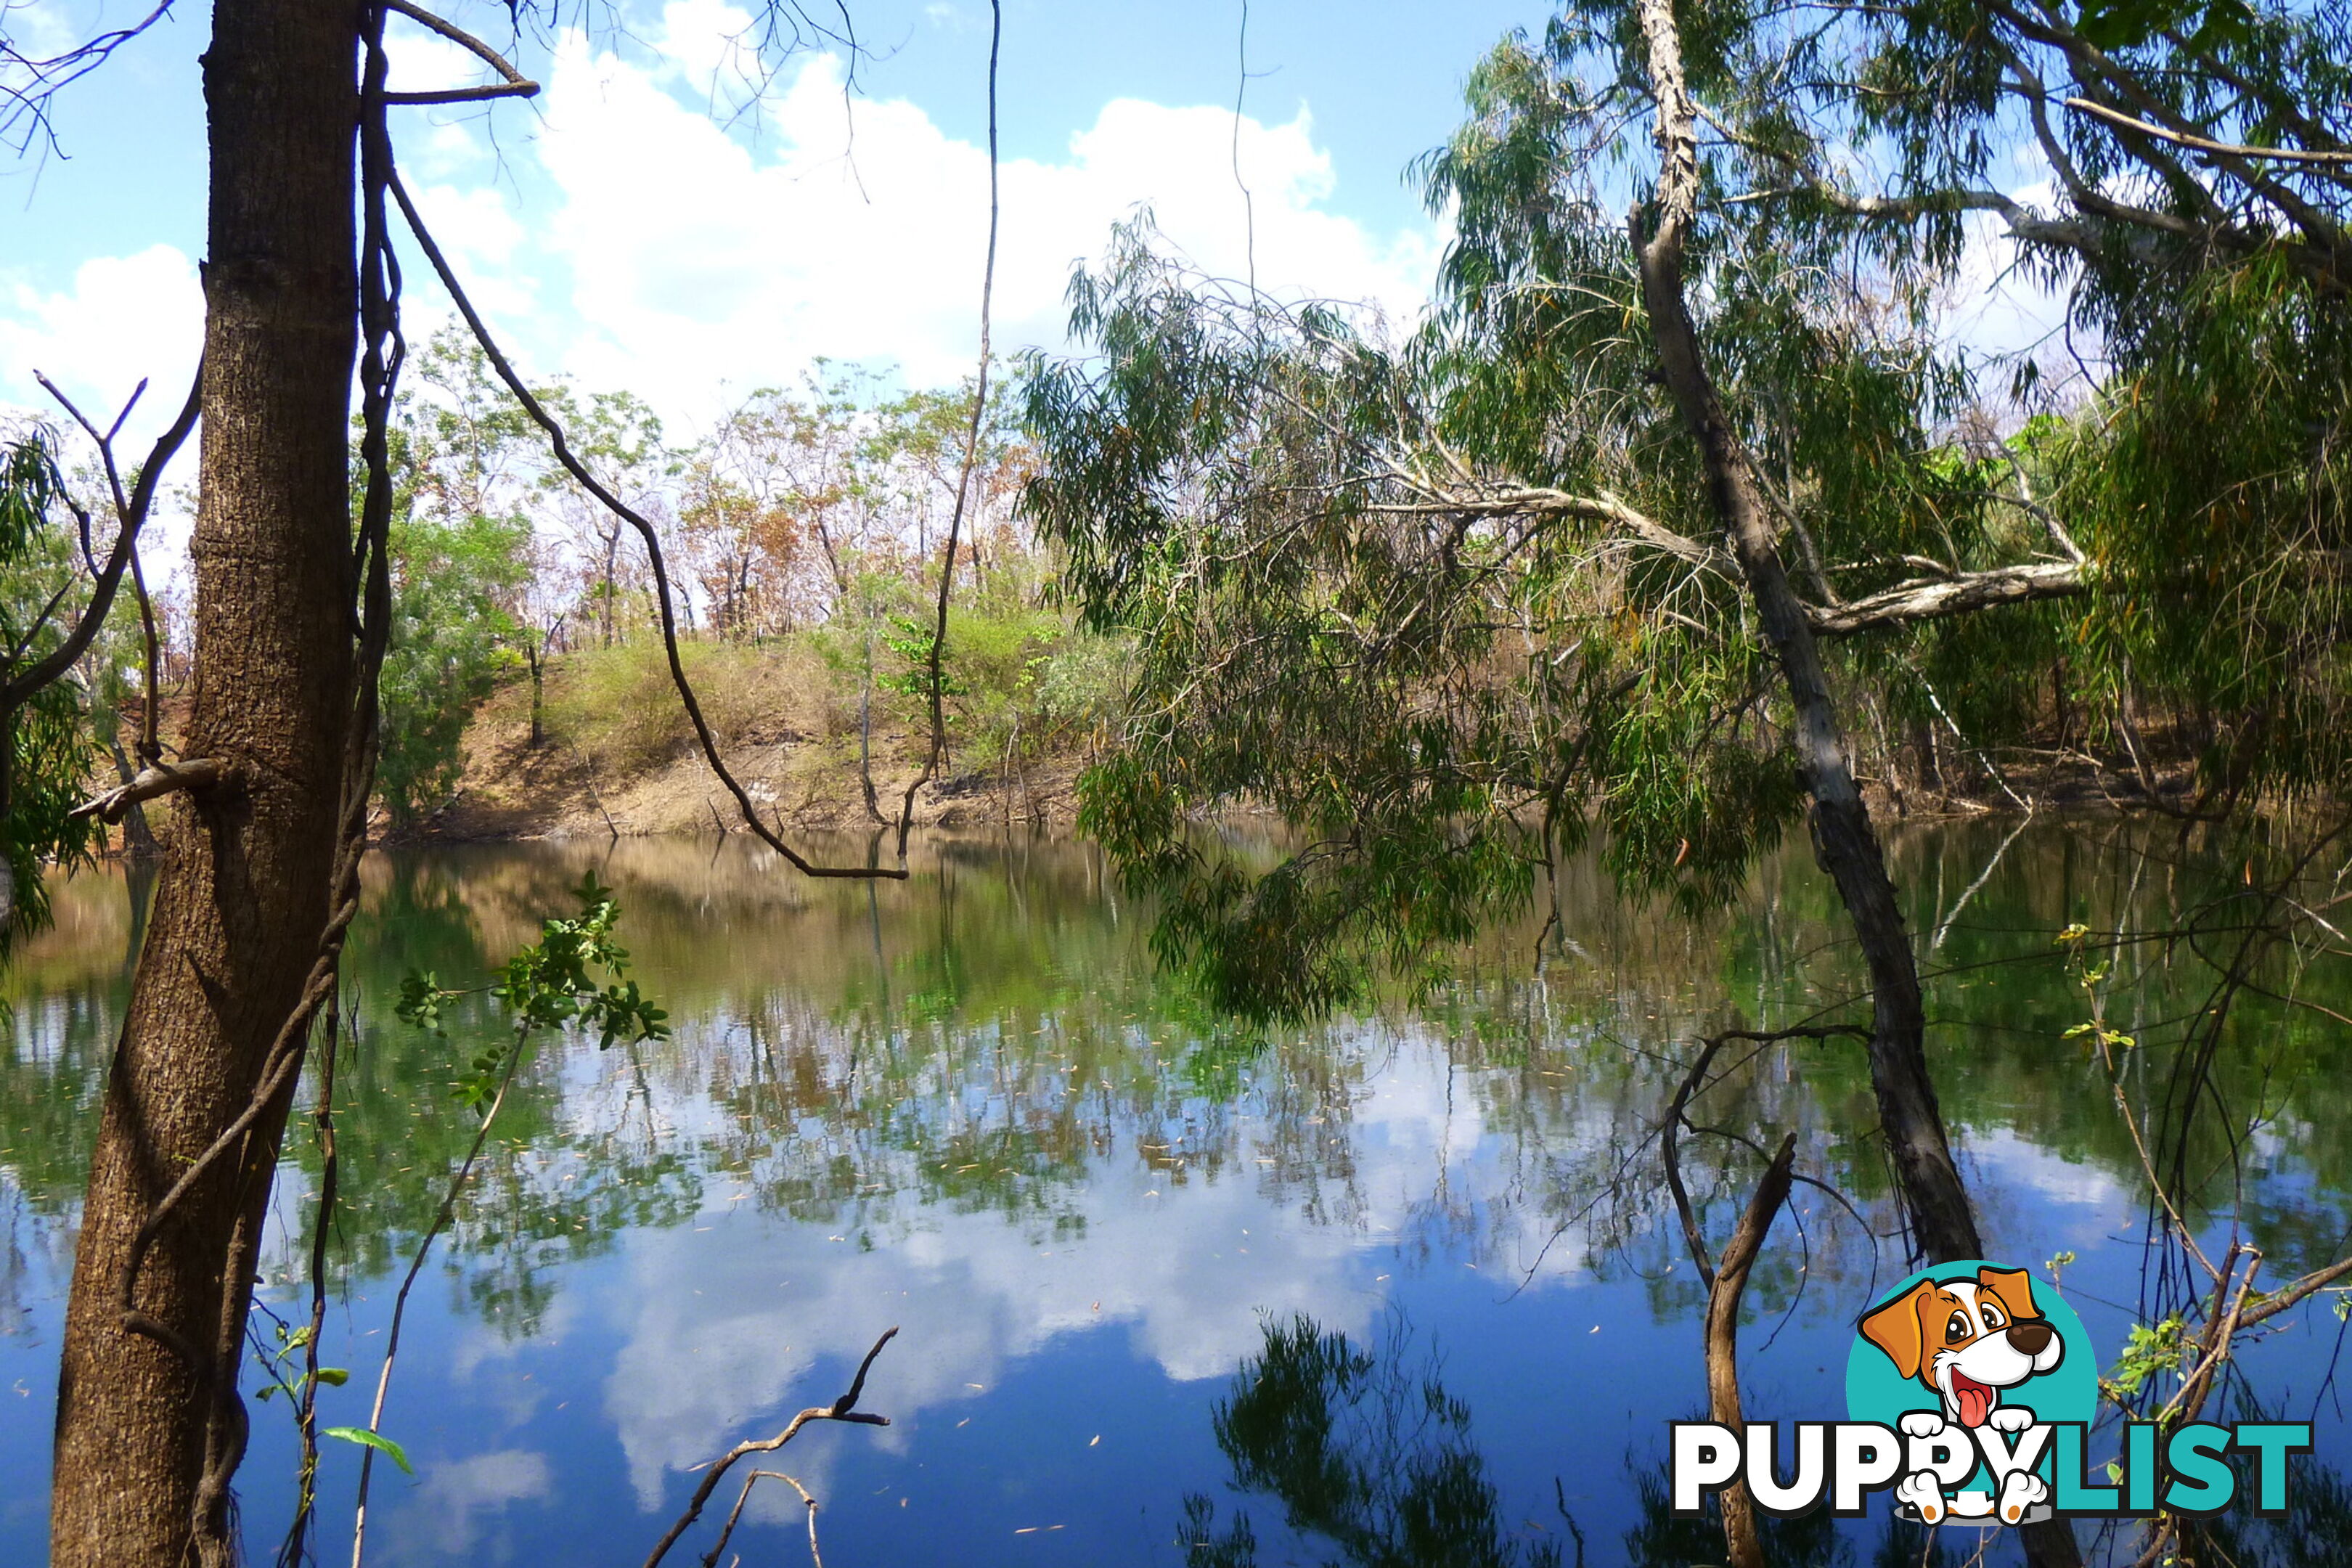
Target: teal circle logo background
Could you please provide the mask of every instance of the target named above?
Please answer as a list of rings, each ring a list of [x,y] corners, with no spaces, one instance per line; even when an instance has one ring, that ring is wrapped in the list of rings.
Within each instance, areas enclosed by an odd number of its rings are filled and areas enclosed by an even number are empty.
[[[2076,1313],[2048,1280],[2029,1271],[2033,1304],[2061,1337],[2065,1348],[2059,1366],[2000,1393],[2001,1405],[2030,1407],[2041,1422],[2092,1422],[2097,1411],[2099,1360]],[[1916,1379],[1905,1379],[1888,1355],[1860,1332],[1858,1318],[1845,1376],[1848,1418],[1897,1427],[1901,1415],[1913,1411],[1942,1411],[1937,1394]],[[1872,1301],[1872,1310],[1904,1296],[1921,1281],[1975,1280],[1979,1268],[2010,1271],[2012,1266],[1975,1259],[1942,1264],[1915,1272]]]

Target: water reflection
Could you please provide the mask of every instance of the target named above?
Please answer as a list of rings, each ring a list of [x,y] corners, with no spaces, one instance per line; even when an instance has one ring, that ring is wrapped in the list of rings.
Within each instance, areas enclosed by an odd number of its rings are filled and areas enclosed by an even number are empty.
[[[1559,1568],[1562,1551],[1555,1540],[1528,1541],[1506,1530],[1497,1513],[1498,1494],[1471,1432],[1471,1410],[1445,1390],[1433,1357],[1414,1352],[1410,1328],[1400,1316],[1387,1321],[1378,1350],[1364,1349],[1302,1315],[1265,1328],[1263,1351],[1241,1373],[1212,1417],[1217,1446],[1231,1463],[1235,1489],[1278,1500],[1286,1527],[1335,1545],[1343,1563],[1374,1568]],[[1212,1499],[1197,1492],[1185,1500],[1186,1568],[1257,1568],[1259,1542],[1247,1510],[1237,1510],[1221,1530]]]
[[[1276,1359],[1267,1325],[1299,1322],[1375,1358],[1348,1387],[1444,1382],[1486,1447],[1432,1415],[1429,1484],[1451,1487],[1447,1528],[1521,1563],[1575,1558],[1563,1505],[1603,1561],[1711,1561],[1721,1538],[1648,1510],[1625,1455],[1703,1403],[1691,1279],[1645,1142],[1692,1036],[1732,1020],[1775,1023],[1857,984],[1828,892],[1799,852],[1761,868],[1742,908],[1708,923],[1619,902],[1590,861],[1563,874],[1561,939],[1538,952],[1536,925],[1489,933],[1442,994],[1309,1027],[1239,1032],[1153,968],[1145,916],[1123,901],[1082,845],[940,843],[888,889],[808,884],[733,841],[512,846],[377,857],[351,968],[360,1022],[338,1089],[345,1205],[331,1235],[333,1352],[365,1369],[384,1319],[383,1281],[426,1226],[474,1124],[445,1089],[497,1020],[461,1009],[444,1042],[396,1026],[388,1001],[409,967],[460,983],[527,940],[588,868],[620,889],[638,975],[677,1022],[673,1040],[631,1048],[551,1041],[516,1085],[431,1291],[422,1290],[390,1416],[422,1478],[384,1518],[386,1552],[411,1562],[614,1558],[615,1542],[649,1543],[710,1455],[837,1385],[881,1326],[902,1324],[868,1397],[893,1427],[813,1442],[800,1476],[825,1498],[828,1554],[845,1562],[958,1561],[1179,1562],[1250,1511],[1262,1561],[1275,1562],[1294,1489],[1276,1445],[1244,1479],[1214,1414],[1238,1368]],[[1938,968],[1929,994],[1943,1097],[2002,1257],[2079,1256],[2066,1278],[2102,1345],[2115,1346],[2137,1289],[2137,1157],[2069,1027],[2081,1002],[2049,939],[2068,920],[2158,929],[2226,868],[2147,867],[2128,830],[2032,827],[1979,880],[2008,831],[1965,828],[1897,838],[1896,868]],[[118,874],[58,889],[58,924],[9,974],[0,1103],[0,1561],[37,1559],[58,1306],[104,1058],[118,1026],[141,907]],[[1804,1166],[1855,1199],[1859,1221],[1806,1190],[1750,1282],[1752,1408],[1785,1419],[1837,1414],[1847,1319],[1895,1264],[1871,1236],[1892,1224],[1860,1053],[1808,1042],[1761,1050],[1705,1107],[1716,1125],[1797,1131]],[[2272,1110],[2242,1199],[2219,1169],[2200,1197],[2239,1210],[2281,1276],[2332,1253],[2351,1223],[2344,1032],[2256,998],[2232,1022],[2218,1091]],[[1326,1552],[1403,1551],[1407,1500],[1357,1491],[1298,1515]],[[319,1173],[313,1148],[289,1143],[264,1296],[297,1293]],[[2126,950],[2128,1029],[2194,1005],[2199,973],[2153,945]],[[1751,1161],[1735,1143],[1697,1139],[1685,1156],[1703,1226],[1720,1235],[1747,1194]],[[2249,1368],[2304,1402],[2315,1397],[2336,1324],[2322,1313],[2255,1352]],[[290,1467],[266,1427],[246,1476],[246,1518],[258,1541],[283,1512]],[[798,1503],[754,1503],[742,1551],[798,1551]],[[1423,1350],[1389,1357],[1384,1326],[1403,1310]],[[1824,1540],[1869,1563],[1887,1543],[1868,1531]],[[2322,1455],[2344,1426],[2322,1409]]]

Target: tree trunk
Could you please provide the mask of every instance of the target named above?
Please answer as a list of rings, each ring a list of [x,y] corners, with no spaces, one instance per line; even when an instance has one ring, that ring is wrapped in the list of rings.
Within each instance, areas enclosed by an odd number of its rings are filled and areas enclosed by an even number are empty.
[[[866,805],[872,822],[886,826],[890,819],[881,811],[871,769],[871,700],[874,686],[873,663],[873,626],[869,616],[866,631],[865,655],[861,671],[860,708],[860,773]]]
[[[617,559],[621,525],[615,522],[605,536],[602,572],[602,633],[604,647],[609,650],[614,646]]]
[[[1698,185],[1695,107],[1685,86],[1671,0],[1641,0],[1652,79],[1659,102],[1658,141],[1663,161],[1656,229],[1645,243],[1635,235],[1643,295],[1666,385],[1702,451],[1711,500],[1739,563],[1764,631],[1780,665],[1795,719],[1799,764],[1812,802],[1811,824],[1817,857],[1838,888],[1871,973],[1874,1013],[1869,1060],[1883,1126],[1917,1247],[1930,1261],[1978,1257],[1980,1246],[1967,1195],[1951,1155],[1924,1057],[1924,1015],[1913,954],[1884,858],[1846,759],[1836,713],[1810,625],[1782,568],[1760,494],[1703,363],[1684,297],[1683,245],[1696,211]]]
[[[147,821],[142,805],[133,801],[123,813],[122,825],[126,852],[131,858],[152,858],[160,855],[161,847]],[[107,741],[121,784],[129,785],[136,776],[118,735],[110,732]]]
[[[186,747],[233,764],[238,782],[181,801],[173,813],[152,925],[107,1084],[61,1350],[51,1526],[53,1563],[165,1568],[228,1557],[228,1483],[243,1444],[244,1413],[234,1388],[255,1254],[286,1112],[283,1094],[163,1220],[133,1284],[134,1305],[194,1353],[126,1330],[121,1298],[134,1239],[165,1190],[249,1105],[267,1048],[296,1003],[326,922],[352,675],[347,444],[357,300],[354,154],[359,7],[354,0],[217,0],[205,71],[212,170],[199,518],[190,550],[196,581],[194,662]]]
[[[1726,1245],[1710,1285],[1704,1325],[1710,1419],[1735,1433],[1745,1433],[1746,1421],[1738,1377],[1737,1332],[1743,1289],[1765,1238],[1791,1188],[1794,1134],[1787,1134],[1760,1180],[1735,1232]],[[1744,1479],[1737,1479],[1717,1494],[1731,1568],[1768,1568],[1750,1493]]]
[[[1917,1252],[1931,1263],[1980,1258],[1983,1250],[1963,1183],[1952,1156],[1925,1057],[1923,1004],[1914,955],[1883,854],[1847,761],[1834,708],[1811,629],[1788,581],[1748,458],[1731,429],[1698,348],[1684,293],[1683,254],[1700,190],[1695,107],[1685,82],[1672,0],[1639,0],[1649,74],[1658,106],[1655,137],[1662,159],[1655,228],[1646,241],[1633,234],[1644,301],[1665,384],[1701,449],[1711,501],[1734,549],[1794,710],[1799,764],[1812,803],[1810,820],[1817,857],[1838,888],[1869,969],[1874,1006],[1868,1060],[1882,1128]],[[2081,1560],[2069,1526],[2053,1521],[2021,1531],[2036,1568],[2070,1568]]]

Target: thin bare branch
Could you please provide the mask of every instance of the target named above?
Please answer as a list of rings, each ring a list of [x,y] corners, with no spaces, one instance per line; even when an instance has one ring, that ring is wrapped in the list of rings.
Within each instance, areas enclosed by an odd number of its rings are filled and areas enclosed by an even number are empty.
[[[991,331],[993,286],[1000,228],[998,80],[1002,27],[1002,0],[991,0],[992,29],[987,80],[990,214],[981,300],[979,359],[971,416],[940,575],[933,629],[927,658],[927,677],[931,737],[924,766],[904,793],[897,828],[898,854],[904,863],[916,794],[935,777],[945,751],[942,660],[945,647],[950,604],[961,528],[971,503],[971,491],[985,416],[992,360]]]
[[[541,89],[540,84],[523,77],[514,66],[489,46],[445,19],[405,0],[383,0],[386,10],[410,19],[468,51],[496,70],[502,79],[500,85],[433,92],[384,92],[381,97],[386,104],[419,104],[466,101],[487,98],[535,96]]]
[[[786,1446],[809,1422],[829,1420],[877,1426],[889,1426],[889,1418],[856,1410],[870,1368],[884,1347],[900,1331],[895,1324],[880,1335],[861,1362],[849,1388],[830,1405],[809,1407],[799,1412],[777,1436],[765,1440],[741,1442],[709,1467],[684,1512],[650,1552],[643,1568],[655,1568],[684,1532],[693,1524],[727,1470],[739,1460],[755,1453],[773,1452]]]

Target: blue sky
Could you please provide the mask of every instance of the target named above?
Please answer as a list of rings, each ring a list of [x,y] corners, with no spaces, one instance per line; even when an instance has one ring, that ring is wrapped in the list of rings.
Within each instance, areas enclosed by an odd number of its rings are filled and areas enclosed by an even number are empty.
[[[984,199],[986,6],[978,0],[851,0],[863,45],[855,102],[844,106],[839,58],[797,56],[758,107],[727,114],[727,0],[688,0],[632,9],[627,29],[525,42],[517,62],[549,88],[536,103],[403,112],[395,132],[404,172],[484,305],[534,372],[640,390],[688,429],[756,385],[792,381],[815,354],[898,365],[910,382],[950,380],[971,357]],[[1006,211],[998,299],[1001,346],[1056,342],[1069,265],[1099,248],[1110,224],[1148,202],[1173,240],[1213,269],[1240,271],[1244,210],[1230,164],[1241,5],[1006,0],[1001,95]],[[0,404],[32,405],[35,364],[96,405],[115,405],[142,373],[156,376],[159,419],[194,356],[203,226],[204,128],[199,68],[209,13],[184,1],[171,17],[71,89],[57,107],[58,153],[14,162],[0,177]],[[1402,171],[1458,122],[1461,82],[1477,58],[1512,27],[1541,28],[1548,8],[1530,0],[1459,0],[1447,5],[1256,0],[1248,18],[1249,79],[1240,170],[1254,192],[1260,279],[1293,290],[1374,300],[1402,314],[1420,299],[1442,239]],[[19,40],[61,37],[131,14],[123,0],[37,0],[5,13]],[[468,60],[395,18],[395,86],[477,80]],[[503,44],[504,6],[463,0],[452,16]],[[417,288],[411,322],[428,326],[446,306]]]
[[[691,438],[758,387],[795,384],[819,357],[894,370],[908,384],[946,385],[972,367],[985,218],[985,0],[849,0],[866,51],[848,102],[839,53],[801,52],[748,104],[727,38],[744,26],[743,0],[622,0],[625,25],[526,38],[515,59],[547,89],[533,102],[399,110],[394,132],[404,176],[475,298],[529,375],[637,393],[662,413],[673,439]],[[199,66],[209,10],[184,0],[172,16],[76,86],[56,107],[57,152],[0,165],[0,413],[48,408],[30,373],[45,369],[94,414],[117,408],[142,375],[154,378],[125,445],[152,435],[176,408],[200,342],[205,155]],[[1001,89],[1004,208],[995,310],[998,349],[1062,346],[1071,267],[1100,253],[1111,226],[1148,203],[1169,243],[1225,277],[1249,265],[1234,160],[1240,0],[1198,4],[1006,0]],[[1464,78],[1514,27],[1539,31],[1549,11],[1537,0],[1254,0],[1248,26],[1249,80],[1238,155],[1255,207],[1256,278],[1273,291],[1364,301],[1405,318],[1424,301],[1444,239],[1403,171],[1459,123]],[[1952,284],[1950,330],[1979,349],[2018,349],[2050,331],[2055,303],[2026,285],[1998,286],[2009,249],[1988,218]],[[0,23],[22,47],[54,44],[140,15],[141,0],[0,0]],[[413,89],[482,80],[471,57],[395,17],[394,86]],[[420,259],[410,260],[407,326],[419,341],[450,315]],[[502,0],[453,0],[452,18],[505,46]],[[2047,199],[2046,172],[2021,166],[2013,189]],[[175,555],[185,521],[169,518],[162,549]]]

